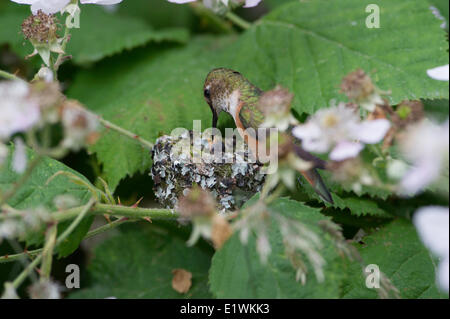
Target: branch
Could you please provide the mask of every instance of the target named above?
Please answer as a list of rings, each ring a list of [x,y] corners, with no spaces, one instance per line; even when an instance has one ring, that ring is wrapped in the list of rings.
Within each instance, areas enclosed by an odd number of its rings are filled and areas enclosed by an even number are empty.
[[[228,11],[225,16],[236,25],[245,30],[249,29],[252,25],[252,24],[246,21],[230,11]]]
[[[13,80],[19,80],[23,81],[22,79],[11,73],[1,70],[0,71],[0,77],[2,77],[6,79]]]
[[[101,226],[88,232],[82,240],[88,239],[95,236],[117,227],[127,222],[138,221],[126,218],[121,218],[114,221]],[[15,261],[25,257],[30,257],[38,255],[43,251],[43,247],[38,249],[32,250],[10,255],[0,256],[0,263],[6,263]]]
[[[111,129],[117,132],[122,135],[126,136],[132,139],[137,141],[146,148],[150,149],[151,150],[153,148],[154,144],[144,139],[138,135],[131,132],[106,120],[100,117],[99,118],[99,122],[105,127],[109,129]]]
[[[95,203],[95,199],[91,199],[88,204],[83,207],[81,211],[77,217],[63,233],[57,238],[56,243],[56,247],[63,242],[78,225],[87,213],[92,207]],[[17,289],[23,282],[28,276],[31,272],[39,263],[43,259],[43,255],[44,254],[40,253],[19,275],[12,283],[13,287]]]

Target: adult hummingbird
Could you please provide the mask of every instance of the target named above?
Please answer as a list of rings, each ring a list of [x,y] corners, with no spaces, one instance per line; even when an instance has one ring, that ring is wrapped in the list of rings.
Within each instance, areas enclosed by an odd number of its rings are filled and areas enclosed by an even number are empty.
[[[267,111],[262,109],[262,105],[268,103],[260,103],[264,96],[265,92],[260,89],[249,81],[240,73],[231,69],[221,68],[211,70],[206,78],[204,85],[204,97],[211,109],[212,113],[212,127],[216,129],[219,115],[222,111],[230,114],[233,118],[237,128],[239,128],[243,131],[251,127],[255,132],[265,123]],[[311,185],[319,196],[325,201],[333,203],[332,198],[316,168],[324,169],[326,164],[324,161],[306,152],[301,146],[301,141],[291,135],[292,125],[287,130],[294,140],[293,149],[296,155],[303,160],[312,163],[312,168],[305,171],[299,171]],[[257,134],[253,136],[257,144],[261,139]]]

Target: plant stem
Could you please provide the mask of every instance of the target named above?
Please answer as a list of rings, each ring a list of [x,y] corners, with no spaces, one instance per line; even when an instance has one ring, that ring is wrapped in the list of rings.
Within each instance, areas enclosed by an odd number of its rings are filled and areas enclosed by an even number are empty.
[[[138,221],[136,220],[124,218],[120,218],[110,223],[108,223],[90,231],[89,231],[83,239],[87,239],[95,236],[117,227],[125,223],[129,222]],[[38,249],[32,250],[25,252],[15,254],[11,255],[0,256],[0,264],[3,263],[12,262],[28,256],[31,257],[39,254],[43,251],[43,247]]]
[[[93,207],[96,202],[94,198],[91,198],[89,202],[83,207],[81,211],[75,219],[70,225],[58,238],[56,242],[57,246],[65,240],[70,234],[78,225],[81,221],[87,214],[92,207]]]
[[[249,29],[252,25],[252,24],[246,21],[237,15],[232,12],[233,11],[229,11],[226,13],[226,17],[236,25],[245,30]]]
[[[119,205],[103,204],[97,203],[89,213],[96,215],[102,215],[106,214],[110,215],[127,217],[130,218],[137,218],[139,219],[147,217],[157,220],[160,219],[175,219],[179,217],[178,213],[170,209],[154,208],[150,208],[128,207]],[[59,222],[71,219],[79,215],[82,207],[77,207],[52,214],[54,220]]]
[[[87,213],[92,207],[95,203],[95,199],[90,199],[87,205],[85,205],[77,217],[61,235],[57,237],[56,243],[56,247],[63,242],[78,225]],[[43,258],[43,254],[41,252],[19,275],[13,282],[13,287],[17,289],[20,286],[30,273],[38,264]]]
[[[202,2],[191,2],[189,4],[193,10],[195,14],[204,19],[208,24],[212,24],[212,26],[217,28],[217,31],[229,34],[233,32],[232,24],[229,23],[219,16],[215,14],[210,9],[206,8]]]
[[[32,270],[38,265],[42,258],[42,254],[39,254],[16,278],[13,282],[12,284],[15,289],[17,289],[27,277]]]
[[[275,189],[270,196],[266,197],[265,202],[267,204],[269,204],[278,198],[284,192],[285,188],[284,184],[283,183],[279,183],[277,187]]]
[[[15,75],[11,73],[1,70],[0,71],[0,77],[2,77],[6,79],[13,80],[23,80],[21,79]]]
[[[105,214],[130,218],[134,218],[138,219],[147,218],[158,220],[171,220],[179,218],[179,213],[171,209],[157,208],[150,208],[130,207],[119,205],[105,204],[97,203],[87,214],[99,215],[103,215]],[[80,206],[52,213],[50,213],[54,222],[60,222],[76,218],[83,210],[85,206]],[[21,217],[21,211],[9,211],[7,207],[3,209],[7,212],[0,215],[0,221],[8,218]]]
[[[147,148],[151,150],[153,148],[154,144],[144,139],[138,135],[131,132],[106,120],[100,117],[99,118],[99,122],[105,127],[109,129],[111,129],[119,133],[120,134],[128,137],[139,142],[142,145]]]
[[[47,229],[46,236],[46,241],[43,250],[42,254],[43,258],[41,265],[41,272],[40,270],[41,279],[49,279],[50,277],[54,250],[56,243],[57,229],[57,225],[55,222],[51,227]]]
[[[56,81],[57,79],[57,73],[61,64],[64,62],[64,54],[66,53],[59,53],[55,62],[53,65],[54,80]],[[66,25],[63,39],[63,41],[61,45],[61,49],[65,52],[68,41],[70,37],[69,30],[69,29]]]

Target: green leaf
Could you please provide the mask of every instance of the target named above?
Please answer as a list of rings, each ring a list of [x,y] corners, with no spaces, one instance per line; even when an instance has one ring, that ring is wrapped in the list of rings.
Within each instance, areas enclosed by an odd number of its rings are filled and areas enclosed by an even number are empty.
[[[393,216],[391,215],[382,208],[379,205],[375,200],[363,198],[355,196],[342,197],[337,195],[338,194],[333,194],[334,204],[324,203],[329,207],[338,208],[342,210],[348,208],[353,215],[360,216],[364,216],[368,215],[381,218],[392,218]]]
[[[210,272],[210,280],[211,290],[217,298],[338,298],[340,288],[343,259],[339,257],[334,247],[333,241],[319,229],[318,222],[327,218],[319,213],[318,209],[311,208],[295,201],[283,198],[277,200],[270,206],[271,214],[280,214],[300,222],[319,235],[324,247],[319,252],[326,261],[324,269],[325,279],[323,283],[318,282],[308,262],[308,272],[306,284],[302,286],[295,278],[295,271],[285,253],[281,235],[278,228],[278,221],[272,216],[269,237],[272,251],[265,266],[261,263],[255,248],[255,236],[251,233],[248,245],[244,246],[240,241],[239,234],[235,233],[213,257]]]
[[[362,239],[365,244],[358,244],[357,247],[366,265],[375,264],[379,266],[380,271],[384,273],[399,290],[402,298],[440,298],[445,296],[438,291],[435,282],[435,264],[428,251],[420,241],[413,225],[408,221],[402,219],[398,219],[374,233]],[[377,298],[377,293],[375,289],[366,288],[365,279],[362,274],[360,264],[354,264],[350,269],[350,275],[349,283],[344,289],[344,298]]]
[[[424,105],[424,109],[427,116],[440,122],[445,122],[449,117],[449,100],[447,99],[437,99],[435,100],[422,100],[422,101]]]
[[[330,100],[345,98],[339,92],[339,85],[343,76],[357,68],[362,68],[371,73],[374,80],[381,89],[392,90],[392,104],[409,99],[449,97],[446,83],[429,79],[425,70],[448,62],[447,45],[444,32],[424,1],[406,1],[392,0],[379,2],[381,13],[381,29],[368,29],[365,25],[365,8],[370,1],[353,0],[331,1],[318,0],[307,2],[294,2],[280,7],[262,19],[235,41],[231,38],[195,38],[186,47],[169,50],[139,50],[128,55],[107,61],[94,69],[83,72],[75,80],[74,86],[69,90],[69,94],[109,120],[153,142],[160,132],[168,133],[176,127],[192,128],[192,120],[203,120],[203,129],[211,125],[211,113],[202,96],[202,86],[208,71],[215,67],[229,67],[239,70],[255,84],[266,90],[280,84],[295,92],[293,107],[299,114],[312,112],[328,105]],[[117,134],[106,133],[92,149],[97,154],[109,183],[115,188],[122,178],[147,169],[150,163],[147,151],[126,139],[119,138]]]
[[[120,16],[105,12],[103,9],[93,6],[87,6],[82,8],[80,23],[80,28],[71,30],[72,35],[66,51],[73,56],[74,63],[79,64],[85,64],[95,62],[112,55],[144,45],[150,42],[156,42],[167,41],[181,43],[188,42],[189,34],[185,28],[171,28],[159,30],[155,30],[149,25],[140,19],[136,18]]]
[[[55,207],[54,200],[56,196],[70,194],[73,198],[79,201],[80,205],[86,203],[91,197],[91,193],[84,187],[73,183],[65,176],[59,176],[54,179],[48,184],[46,184],[49,178],[59,171],[69,172],[75,174],[88,183],[90,182],[81,175],[59,162],[47,157],[43,157],[36,166],[27,180],[12,198],[10,198],[7,202],[11,207],[22,210],[37,208],[41,207],[46,209],[50,212],[55,212],[57,208]],[[4,164],[0,166],[0,192],[4,194],[11,190],[16,182],[20,180],[21,176],[12,169],[12,155],[14,151],[14,145],[9,148],[9,154],[8,158]],[[58,250],[61,256],[66,256],[73,252],[77,247],[92,223],[92,219],[85,219],[67,239],[59,246]],[[27,245],[36,245],[41,244],[44,238],[45,229],[31,234],[27,238]],[[27,149],[28,163],[30,163],[36,158],[36,154],[31,150]],[[71,222],[58,225],[58,229],[61,233]]]
[[[448,31],[449,25],[448,27],[449,17],[449,2],[445,0],[428,0],[432,6],[433,6],[438,9],[441,16],[445,19],[446,23],[446,28]]]
[[[209,127],[211,120],[210,109],[202,99],[202,89],[204,77],[215,64],[213,60],[214,54],[219,55],[225,46],[230,43],[230,39],[224,39],[215,42],[209,38],[200,38],[190,42],[188,46],[180,50],[167,50],[160,52],[133,51],[126,59],[116,59],[99,64],[94,71],[82,73],[68,94],[78,99],[88,107],[114,123],[131,131],[150,141],[155,141],[160,131],[170,135],[171,130],[178,127],[192,128],[192,119],[202,120],[203,128]],[[112,189],[116,187],[121,179],[138,171],[144,172],[150,165],[150,152],[128,138],[120,136],[116,133],[108,130],[92,149],[103,164],[103,170]],[[208,56],[200,57],[208,51]]]
[[[265,0],[263,1],[264,5],[265,5],[271,9],[274,9],[280,6],[284,5],[288,3],[300,1],[301,0]]]
[[[4,44],[9,45],[11,49],[23,58],[33,52],[33,47],[29,41],[25,39],[21,31],[21,26],[23,22],[31,13],[29,6],[19,6],[14,3],[4,3],[0,8],[0,46]],[[39,58],[33,58],[33,60],[37,59]]]
[[[79,246],[81,242],[84,238],[88,232],[96,216],[88,216],[84,218],[72,232],[57,248],[58,258],[66,257],[72,254]],[[67,221],[58,225],[58,233],[62,233],[71,223],[73,221]]]
[[[119,6],[118,9],[118,14],[126,16],[137,17],[145,21],[152,26],[158,29],[170,27],[191,27],[197,19],[194,15],[192,9],[187,5],[182,5],[171,3],[166,0],[133,0]]]
[[[365,12],[366,6],[372,1],[350,0],[335,1],[319,0],[318,1],[294,2],[280,7],[268,15],[258,24],[243,35],[239,42],[241,49],[234,52],[233,57],[244,74],[248,74],[252,81],[268,90],[276,84],[284,85],[295,93],[293,106],[300,113],[304,112],[311,113],[318,109],[327,105],[331,99],[342,98],[338,91],[342,77],[356,68],[361,68],[370,73],[377,86],[383,89],[392,91],[391,103],[397,103],[404,99],[433,98],[449,97],[447,83],[433,80],[426,75],[427,69],[448,63],[448,44],[445,38],[445,33],[439,26],[440,22],[431,13],[426,2],[418,0],[411,1],[391,0],[379,1],[381,28],[368,29],[364,22],[369,14]]]
[[[121,229],[121,233],[108,239],[95,248],[95,257],[88,269],[88,274],[90,278],[90,286],[74,292],[69,296],[73,298],[104,298],[113,296],[117,298],[210,298],[207,286],[207,274],[210,263],[211,253],[209,248],[197,246],[190,248],[186,246],[185,238],[181,238],[176,234],[145,223],[141,228],[130,225]],[[186,295],[180,294],[173,289],[171,285],[173,276],[171,271],[182,268],[192,273],[192,286]]]

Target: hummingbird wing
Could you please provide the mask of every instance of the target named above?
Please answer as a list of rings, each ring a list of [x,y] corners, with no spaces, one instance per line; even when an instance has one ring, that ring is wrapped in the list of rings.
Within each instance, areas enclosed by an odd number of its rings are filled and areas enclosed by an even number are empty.
[[[254,139],[254,143],[258,146],[258,141],[263,138],[266,139],[268,135],[260,136],[258,134],[258,128],[264,123],[264,115],[258,108],[258,101],[260,94],[248,98],[240,99],[237,110],[236,123],[237,127],[247,131],[249,137]],[[319,173],[317,172],[316,168],[325,169],[326,163],[325,161],[305,151],[301,146],[301,141],[294,137],[294,145],[293,150],[297,156],[306,161],[314,163],[314,168],[307,171],[302,171],[300,172],[321,198],[326,202],[333,203],[332,197]],[[292,128],[291,126],[287,132],[291,132]],[[254,130],[246,130],[251,127]]]

